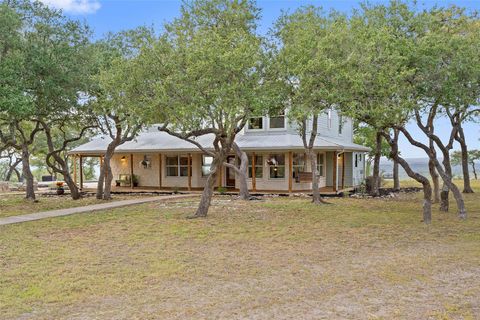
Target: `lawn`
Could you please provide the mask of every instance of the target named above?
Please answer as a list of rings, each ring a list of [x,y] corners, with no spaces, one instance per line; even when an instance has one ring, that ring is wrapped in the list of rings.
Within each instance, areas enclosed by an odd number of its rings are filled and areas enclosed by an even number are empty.
[[[148,204],[88,214],[82,214],[0,227],[0,318],[12,319],[299,319],[480,319],[480,183],[475,183],[477,194],[465,195],[469,216],[467,221],[458,221],[454,212],[440,213],[435,206],[432,225],[426,226],[421,223],[421,194],[408,194],[392,199],[356,199],[342,198],[328,199],[332,204],[318,207],[309,203],[308,199],[279,197],[247,202],[235,201],[227,196],[216,196],[207,219],[187,220],[185,216],[192,213],[198,200]]]
[[[25,199],[23,194],[20,193],[16,194],[0,194],[0,218],[9,216],[26,214],[35,212],[53,210],[90,205],[106,202],[103,200],[97,200],[94,195],[90,194],[85,196],[81,199],[73,201],[69,195],[58,196],[53,194],[37,194],[37,201],[35,202]],[[140,197],[143,195],[114,194],[111,201],[130,199],[136,197]]]

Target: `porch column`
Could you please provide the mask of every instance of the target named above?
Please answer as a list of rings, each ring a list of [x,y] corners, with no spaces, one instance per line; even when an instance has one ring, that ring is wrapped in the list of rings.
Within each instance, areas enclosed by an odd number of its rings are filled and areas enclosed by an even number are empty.
[[[73,155],[73,176],[74,184],[77,185],[77,155]]]
[[[337,153],[335,150],[333,153],[333,181],[332,179],[333,191],[336,192],[337,190],[337,157]]]
[[[192,171],[191,166],[192,164],[191,155],[189,152],[188,157],[187,167],[188,183],[188,189],[190,192],[191,188],[191,181]]]
[[[342,189],[344,189],[345,175],[345,154],[343,151],[342,156]]]
[[[162,156],[161,154],[157,155],[159,156],[159,187],[161,190],[162,186]]]
[[[134,173],[133,158],[133,154],[130,154],[130,169],[131,185],[131,189],[135,188],[133,186],[133,177]]]
[[[288,186],[288,190],[290,194],[292,192],[293,178],[293,156],[291,150],[289,153],[289,171]]]
[[[252,157],[252,190],[255,191],[256,191],[256,167],[255,169],[256,163],[256,159],[255,152],[253,152]]]
[[[80,155],[79,162],[79,166],[80,182],[80,190],[84,189],[83,188],[83,157],[84,156]]]

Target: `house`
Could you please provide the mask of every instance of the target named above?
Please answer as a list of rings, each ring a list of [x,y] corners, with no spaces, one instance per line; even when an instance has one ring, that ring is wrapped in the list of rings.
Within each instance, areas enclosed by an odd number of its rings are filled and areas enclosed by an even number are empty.
[[[138,189],[163,189],[167,190],[178,189],[193,190],[202,189],[206,181],[212,159],[200,151],[195,145],[157,130],[156,126],[143,131],[134,141],[128,142],[118,147],[112,160],[112,166],[114,187],[132,188],[131,179],[138,183]],[[310,163],[306,156],[302,140],[294,124],[289,122],[284,114],[273,117],[266,116],[251,119],[243,130],[237,137],[236,141],[240,148],[248,154],[249,162],[248,184],[251,191],[264,192],[298,192],[311,190]],[[360,185],[365,177],[365,153],[370,149],[353,143],[353,127],[352,120],[342,116],[333,109],[319,116],[318,132],[314,148],[317,153],[320,178],[319,185],[323,193],[337,193]],[[82,163],[84,157],[101,157],[105,151],[110,138],[99,137],[69,152]],[[217,186],[229,188],[238,188],[236,173],[231,168],[223,167],[219,175]],[[208,135],[195,138],[205,148],[212,148],[213,136]],[[234,154],[227,157],[227,162],[234,163],[238,160]],[[75,179],[80,175],[79,180],[83,186],[81,164],[79,173],[74,173]]]

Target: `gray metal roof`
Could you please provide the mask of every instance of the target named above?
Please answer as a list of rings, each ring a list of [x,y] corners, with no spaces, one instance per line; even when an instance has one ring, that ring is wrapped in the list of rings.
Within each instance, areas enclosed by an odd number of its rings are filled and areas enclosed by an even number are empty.
[[[142,132],[135,140],[122,144],[116,148],[116,153],[164,152],[200,152],[199,148],[191,143],[170,135],[164,132],[151,132]],[[239,134],[235,140],[242,150],[285,150],[304,149],[303,142],[299,135],[285,132],[261,135]],[[352,143],[347,143],[343,141],[328,137],[317,136],[314,149],[333,150],[358,151],[368,151],[371,150],[367,147]],[[98,155],[104,153],[111,138],[107,137],[98,137],[85,144],[79,146],[71,151],[70,154]],[[206,149],[213,149],[213,135],[204,135],[195,139]]]

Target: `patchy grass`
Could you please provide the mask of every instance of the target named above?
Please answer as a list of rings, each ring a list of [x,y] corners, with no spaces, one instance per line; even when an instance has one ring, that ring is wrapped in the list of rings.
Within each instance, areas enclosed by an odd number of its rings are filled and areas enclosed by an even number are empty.
[[[185,216],[192,213],[196,205],[194,200],[148,204],[88,214],[82,214],[0,227],[0,317],[11,319],[212,319],[290,319],[295,318],[324,319],[479,319],[480,312],[480,183],[475,183],[477,194],[465,195],[469,216],[468,221],[459,221],[454,213],[441,213],[435,208],[432,225],[426,226],[421,223],[421,195],[411,194],[392,199],[329,199],[332,205],[316,206],[301,198],[278,198],[247,202],[235,201],[226,196],[215,197],[208,219],[186,220]]]
[[[58,196],[53,194],[37,194],[37,201],[35,202],[25,199],[23,194],[0,194],[0,218],[9,216],[27,214],[36,212],[60,209],[83,206],[106,202],[103,200],[97,200],[94,196],[90,195],[78,200],[72,200],[69,195]],[[131,199],[135,197],[145,197],[145,195],[112,195],[112,201]]]

